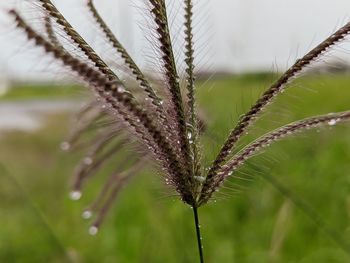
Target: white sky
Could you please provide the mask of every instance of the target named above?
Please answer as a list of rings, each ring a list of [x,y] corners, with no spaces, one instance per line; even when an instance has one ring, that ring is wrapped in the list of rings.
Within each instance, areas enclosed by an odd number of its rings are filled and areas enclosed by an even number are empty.
[[[209,15],[200,25],[200,31],[202,35],[208,29],[210,34],[204,34],[208,36],[208,46],[212,47],[209,56],[204,56],[206,61],[210,58],[213,69],[236,71],[270,69],[276,64],[279,69],[283,69],[297,57],[305,53],[308,49],[321,41],[337,28],[350,20],[350,0],[344,0],[210,0],[196,0],[204,6]],[[135,21],[140,21],[140,10],[136,7],[146,0],[121,0],[117,1],[99,0],[97,5],[100,11],[116,31],[125,45],[131,47],[131,52],[139,61],[143,61],[145,41]],[[20,52],[15,48],[19,38],[14,36],[9,30],[7,18],[3,15],[4,11],[0,9],[0,35],[0,70],[6,74],[25,76],[37,74],[36,63],[32,54],[30,60],[14,53],[29,52],[33,54],[32,48],[23,48]],[[86,22],[87,15],[83,11],[85,0],[56,0],[55,2],[74,25],[80,25],[88,39],[98,42],[96,31],[92,31]],[[6,6],[14,6],[13,1],[20,5],[25,0],[0,0],[0,8]],[[180,0],[172,0],[176,4]]]

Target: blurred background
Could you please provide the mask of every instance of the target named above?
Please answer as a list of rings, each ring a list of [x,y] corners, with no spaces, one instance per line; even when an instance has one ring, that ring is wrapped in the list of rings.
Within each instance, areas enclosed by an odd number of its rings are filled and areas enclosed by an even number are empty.
[[[76,82],[74,76],[26,40],[6,13],[6,9],[16,7],[34,24],[38,24],[37,7],[32,1],[17,1],[8,0],[0,2],[0,262],[198,262],[191,209],[185,206],[164,187],[162,178],[152,169],[146,169],[124,189],[97,236],[88,235],[89,223],[80,215],[97,194],[106,175],[118,158],[122,158],[122,152],[92,180],[79,202],[73,202],[69,197],[71,178],[77,163],[83,157],[81,153],[63,153],[59,147],[75,123],[73,116],[89,99],[89,92]],[[205,256],[208,262],[349,262],[350,226],[350,125],[344,124],[312,131],[276,144],[261,155],[255,157],[237,173],[212,202],[200,210]],[[323,1],[317,0],[196,0],[195,5],[196,62],[199,108],[207,127],[202,141],[206,156],[203,161],[209,165],[235,122],[274,80],[296,60],[349,20],[350,2],[346,0]],[[346,39],[317,61],[272,104],[243,142],[247,142],[276,127],[309,116],[349,110],[350,106],[350,40]],[[145,72],[157,72],[152,43],[147,36],[149,32],[147,11],[143,1],[103,1],[96,3],[97,8]],[[57,0],[53,1],[84,37],[99,53],[108,58],[112,52],[101,39],[101,34],[88,13],[84,1]],[[174,36],[182,14],[180,1],[168,2]],[[181,51],[181,37],[174,40],[174,47]]]

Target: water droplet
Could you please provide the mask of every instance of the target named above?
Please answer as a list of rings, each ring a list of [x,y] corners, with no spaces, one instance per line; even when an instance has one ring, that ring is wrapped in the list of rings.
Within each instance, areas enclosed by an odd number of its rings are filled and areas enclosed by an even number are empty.
[[[85,219],[90,219],[92,216],[92,211],[88,210],[84,211],[82,214],[82,218]]]
[[[159,102],[161,106],[162,105],[163,105],[164,102],[162,100]]]
[[[89,234],[93,236],[97,235],[99,229],[97,229],[99,228],[95,226],[91,226],[89,229]]]
[[[69,142],[62,142],[60,145],[61,150],[64,151],[68,151],[69,150],[71,146]]]
[[[93,163],[93,159],[90,157],[85,157],[83,162],[84,162],[85,165],[91,165]]]
[[[192,133],[190,132],[189,131],[187,135],[188,139],[191,139],[192,137]]]
[[[82,195],[83,194],[79,191],[72,191],[70,194],[70,199],[76,201],[80,199]]]
[[[102,105],[102,109],[106,109],[106,105]]]
[[[203,183],[204,182],[206,178],[203,176],[194,176],[194,179],[201,183]]]
[[[122,93],[126,92],[124,91],[126,90],[122,87],[118,87],[117,90],[117,92]]]
[[[332,126],[336,125],[337,121],[336,119],[330,119],[332,120],[328,121],[328,125]]]

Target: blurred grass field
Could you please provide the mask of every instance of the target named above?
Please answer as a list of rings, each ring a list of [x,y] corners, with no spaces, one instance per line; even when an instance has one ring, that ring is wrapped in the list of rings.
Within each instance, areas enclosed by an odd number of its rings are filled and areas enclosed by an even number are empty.
[[[143,262],[198,262],[198,257],[191,209],[185,206],[164,187],[160,176],[149,168],[125,188],[111,213],[97,236],[88,236],[88,222],[82,219],[81,212],[92,201],[104,178],[103,170],[88,186],[86,193],[80,201],[74,202],[68,198],[70,177],[79,158],[79,154],[68,154],[60,152],[59,145],[71,125],[69,115],[58,114],[50,117],[44,127],[36,133],[10,132],[0,132],[0,262],[12,263],[65,262],[118,262],[122,263]],[[239,172],[238,177],[255,178],[250,182],[233,178],[211,203],[200,209],[200,213],[206,262],[235,262],[239,263],[282,262],[319,262],[350,263],[350,256],[304,213],[262,177],[261,173],[276,178],[314,208],[320,216],[350,244],[350,125],[345,124],[310,131],[275,144],[263,154],[255,157]],[[203,141],[206,156],[203,161],[208,165],[237,119],[256,99],[272,81],[275,76],[262,74],[229,77],[198,84],[199,103],[208,125]],[[350,109],[350,75],[316,75],[305,77],[293,84],[266,112],[256,126],[243,141],[247,142],[270,129],[307,116]],[[77,91],[53,89],[44,95],[33,87],[29,90],[19,89],[2,100],[17,99],[50,98],[63,92],[65,97],[75,96]]]

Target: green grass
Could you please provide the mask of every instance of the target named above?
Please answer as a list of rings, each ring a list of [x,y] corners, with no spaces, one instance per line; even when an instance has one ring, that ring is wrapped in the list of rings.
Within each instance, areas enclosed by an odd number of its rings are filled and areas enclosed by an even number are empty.
[[[15,132],[0,136],[0,262],[66,262],[63,250],[76,262],[118,262],[122,263],[145,262],[198,262],[198,257],[191,209],[182,204],[178,199],[170,197],[163,185],[159,175],[149,170],[138,177],[124,190],[111,214],[96,238],[87,235],[88,223],[81,218],[80,214],[98,190],[104,177],[103,172],[90,182],[87,191],[80,202],[72,202],[68,198],[70,176],[79,157],[77,154],[62,154],[57,147],[67,131],[69,123],[67,116],[58,115],[51,117],[44,129],[34,134],[27,134]],[[299,209],[294,206],[269,183],[264,180],[260,173],[276,178],[311,205],[331,227],[340,232],[343,238],[350,243],[350,125],[341,125],[334,127],[326,127],[317,131],[309,131],[299,136],[280,142],[253,159],[241,171],[252,175],[255,179],[248,183],[232,178],[228,187],[236,183],[247,188],[240,195],[231,190],[220,191],[214,201],[199,210],[201,221],[206,262],[264,263],[269,262],[322,262],[349,262],[350,258],[341,248]],[[311,115],[350,109],[350,76],[314,76],[305,78],[289,89],[270,107],[263,118],[243,141],[248,142],[255,136],[262,134],[264,130],[278,126],[277,121],[281,124]],[[219,80],[198,86],[199,102],[208,123],[208,130],[203,142],[207,156],[204,161],[208,163],[214,156],[229,130],[237,119],[272,81],[273,76],[239,76]]]
[[[38,84],[15,84],[2,96],[0,96],[0,101],[13,100],[33,99],[37,99],[60,98],[67,98],[76,97],[79,92],[79,87],[75,85],[51,85],[49,84],[42,83]]]

